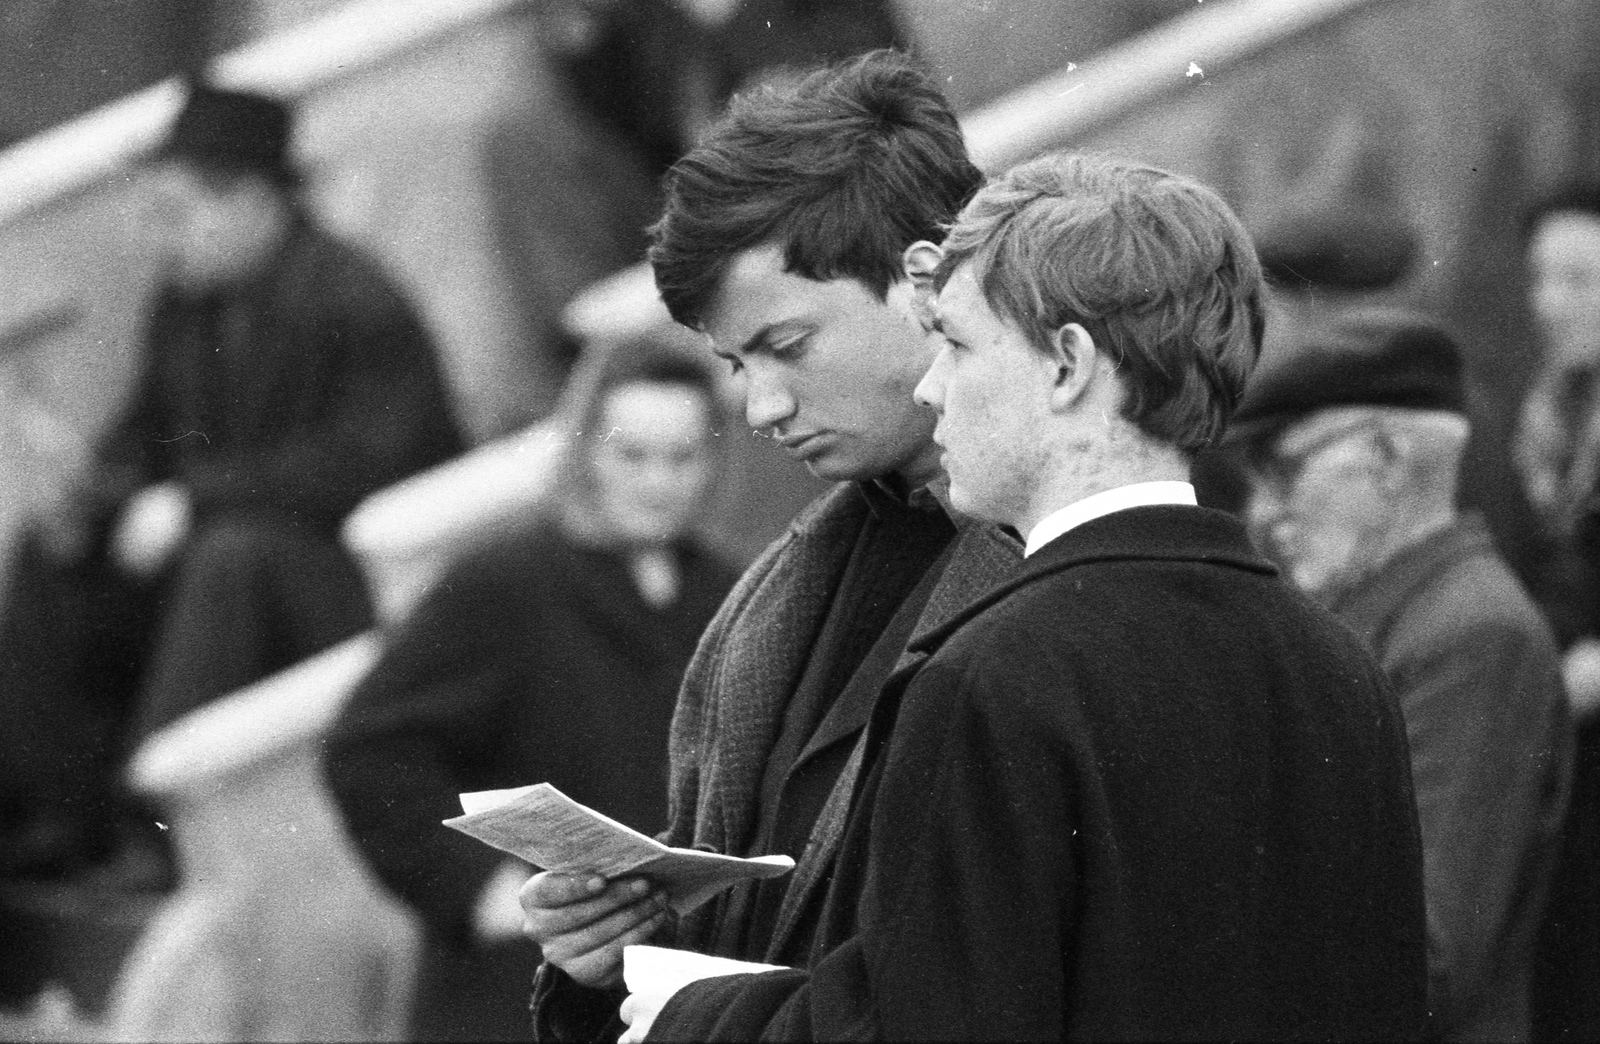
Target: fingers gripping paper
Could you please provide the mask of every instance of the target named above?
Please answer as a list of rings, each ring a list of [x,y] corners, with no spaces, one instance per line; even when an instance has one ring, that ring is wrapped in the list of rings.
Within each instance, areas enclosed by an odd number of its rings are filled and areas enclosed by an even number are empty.
[[[608,879],[630,874],[647,876],[665,887],[671,906],[682,915],[742,879],[776,877],[794,868],[793,859],[782,855],[741,858],[695,850],[669,847],[571,799],[546,782],[532,786],[459,795],[465,815],[443,821],[445,825],[546,870],[573,873],[596,873]]]

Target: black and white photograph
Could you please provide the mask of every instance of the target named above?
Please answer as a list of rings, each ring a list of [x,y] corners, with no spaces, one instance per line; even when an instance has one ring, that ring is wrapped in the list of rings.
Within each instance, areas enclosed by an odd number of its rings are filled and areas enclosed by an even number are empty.
[[[0,4],[0,1042],[1257,1041],[1600,1042],[1600,4],[1571,0],[3,0]]]

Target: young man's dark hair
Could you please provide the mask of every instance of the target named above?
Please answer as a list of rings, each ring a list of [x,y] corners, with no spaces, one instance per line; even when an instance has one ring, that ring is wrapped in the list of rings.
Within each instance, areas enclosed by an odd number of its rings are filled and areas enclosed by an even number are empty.
[[[910,242],[941,239],[942,231],[981,184],[982,175],[968,158],[956,118],[932,79],[906,56],[890,51],[877,51],[799,78],[777,79],[735,98],[727,117],[667,174],[665,215],[651,228],[650,260],[662,298],[677,322],[699,329],[734,256],[764,243],[781,243],[788,271],[812,279],[854,278],[883,296],[903,275],[901,255]]]

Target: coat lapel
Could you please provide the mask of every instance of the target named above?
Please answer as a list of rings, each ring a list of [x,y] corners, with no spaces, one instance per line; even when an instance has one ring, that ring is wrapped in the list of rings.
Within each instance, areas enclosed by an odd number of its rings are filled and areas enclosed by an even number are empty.
[[[743,843],[754,824],[762,774],[781,727],[785,706],[805,663],[867,510],[859,491],[844,484],[830,492],[796,521],[787,534],[747,571],[709,627],[687,671],[672,728],[674,825],[693,824],[690,837],[673,831],[669,842],[729,852]],[[695,809],[692,818],[682,815],[684,804]]]
[[[890,640],[876,645],[803,751],[790,775],[826,748],[854,737],[854,749],[830,792],[786,892],[768,951],[769,960],[785,950],[802,916],[829,878],[862,777],[869,734],[867,727],[882,693],[894,684],[871,684],[872,679],[897,678],[924,658],[905,652],[903,640]],[[1021,561],[1021,544],[994,527],[967,522],[948,552],[930,570],[925,582],[934,585],[911,632],[917,634],[951,619],[965,603],[1013,574]]]

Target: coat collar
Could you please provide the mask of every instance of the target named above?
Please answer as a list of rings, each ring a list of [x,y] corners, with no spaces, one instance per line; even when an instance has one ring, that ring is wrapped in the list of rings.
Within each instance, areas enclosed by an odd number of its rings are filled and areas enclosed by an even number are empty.
[[[908,652],[929,654],[968,621],[1019,590],[1052,575],[1091,563],[1134,560],[1195,562],[1227,566],[1273,576],[1279,570],[1252,548],[1241,522],[1231,514],[1207,508],[1178,505],[1134,507],[1094,518],[1046,545],[1024,561],[1014,577],[998,585],[941,624],[915,638]]]

